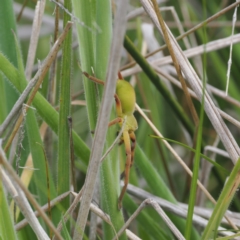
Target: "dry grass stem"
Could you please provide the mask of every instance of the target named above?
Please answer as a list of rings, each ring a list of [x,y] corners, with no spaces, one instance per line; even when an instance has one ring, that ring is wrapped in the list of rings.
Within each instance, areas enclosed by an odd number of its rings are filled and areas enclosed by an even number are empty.
[[[177,37],[176,36],[176,41],[182,39],[187,36],[191,33],[192,33],[201,28],[215,19],[219,17],[229,11],[233,8],[235,8],[238,4],[239,6],[240,1],[236,1],[236,2],[229,6],[223,9],[215,14],[204,21],[195,26],[187,31],[183,34]],[[147,55],[146,57],[148,57],[154,54],[167,48],[166,44],[159,49]]]
[[[33,20],[32,31],[29,48],[26,66],[25,73],[27,81],[28,80],[31,78],[32,70],[34,63],[35,56],[38,42],[41,25],[43,16],[44,13],[46,0],[40,0],[42,1],[38,1],[36,6],[35,8],[35,12]]]
[[[213,51],[214,51],[230,46],[231,42],[234,44],[236,44],[240,42],[240,34],[234,34],[236,35],[232,36],[213,41],[210,42],[199,46],[188,49],[183,51],[183,53],[185,57],[190,58],[206,53]],[[162,66],[172,63],[172,60],[171,56],[164,56],[166,57],[162,57],[159,59],[155,59],[151,61],[150,62],[150,63],[153,67]],[[135,66],[135,67],[122,71],[123,78],[124,77],[125,77],[138,73],[142,71],[140,67],[139,66]]]
[[[112,149],[119,141],[122,136],[123,132],[126,122],[125,119],[126,121],[126,115],[123,120],[123,123],[121,128],[118,134],[118,136],[117,136],[112,144],[107,150],[101,158],[100,161],[102,162],[106,157]]]
[[[23,184],[16,173],[12,167],[8,162],[6,159],[4,152],[0,145],[0,164],[2,164],[5,168],[12,181],[16,182],[16,184],[24,193],[28,199],[36,209],[37,211],[38,209],[39,213],[43,219],[53,232],[56,234],[57,238],[61,240],[62,238],[58,231],[56,229],[52,222],[50,221],[48,217],[38,204],[34,197],[32,195],[28,190]]]
[[[184,57],[190,58],[207,53],[225,48],[231,45],[232,44],[236,44],[240,42],[240,34],[237,34],[232,36],[224,38],[209,42],[210,43],[205,44],[195,47],[193,47],[183,51],[183,54],[186,56]],[[167,56],[160,59],[155,59],[157,60],[152,61],[152,65],[155,66],[162,66],[166,64],[172,63],[172,60],[170,56]]]
[[[31,226],[34,232],[35,232],[39,239],[43,240],[45,239],[49,239],[48,235],[46,233],[38,221],[32,210],[32,209],[25,196],[17,184],[15,184],[16,182],[11,178],[12,176],[6,173],[4,169],[0,165],[0,174],[4,184],[8,191],[11,195],[17,205],[21,210],[21,211]],[[0,155],[0,160],[4,159],[3,158],[3,152],[1,152]]]
[[[229,86],[230,76],[232,61],[232,55],[233,43],[231,42],[230,46],[230,50],[228,64],[227,74],[226,87],[226,95],[228,95],[228,90]],[[237,12],[238,4],[235,8],[232,21],[232,31],[231,36],[235,35],[234,34],[235,26],[237,18]]]
[[[182,87],[186,100],[188,106],[194,122],[196,129],[198,129],[199,119],[196,110],[194,106],[187,87],[186,83],[184,79],[181,71],[180,66],[176,58],[175,52],[173,51],[173,47],[170,40],[170,36],[169,35],[163,19],[161,13],[157,4],[156,0],[152,0],[152,3],[158,19],[158,21],[161,27],[163,35],[169,51],[175,68],[177,73],[177,75],[181,83]],[[185,41],[185,45],[186,43],[188,46],[188,42]]]
[[[186,204],[178,203],[177,205],[170,202],[166,200],[154,195],[131,184],[129,184],[127,190],[128,193],[137,198],[140,200],[149,199],[149,198],[153,199],[165,210],[183,218],[187,218],[187,211],[188,205]],[[213,210],[208,210],[203,208],[195,207],[197,211],[194,210],[193,219],[194,224],[195,224],[202,227],[206,227],[208,222],[209,221],[205,218],[210,218],[212,211]],[[226,213],[227,217],[231,218],[231,221],[235,223],[233,224],[239,225],[239,213],[237,217],[235,215]],[[217,228],[222,232],[222,235],[231,236],[233,232],[227,232],[225,228],[221,227]],[[229,225],[229,222],[228,222],[224,219],[223,218],[222,222]],[[202,214],[198,213],[202,212]]]
[[[60,195],[54,199],[50,201],[50,206],[51,208],[55,206],[57,204],[62,201],[62,199],[66,198],[71,193],[70,191],[65,193],[64,193]],[[23,220],[16,224],[15,227],[16,230],[19,230],[26,226],[28,223],[26,219],[23,219]],[[41,207],[43,211],[47,211],[48,209],[48,203],[45,204],[45,205]],[[34,212],[34,213],[37,217],[39,216],[39,212],[37,211]]]
[[[233,137],[231,133],[223,121],[213,101],[207,91],[204,91],[205,95],[204,96],[204,109],[208,117],[219,136],[222,142],[229,154],[233,163],[236,163],[240,154],[240,150],[238,145]],[[181,69],[184,74],[187,81],[190,85],[192,89],[197,95],[199,101],[203,100],[202,99],[203,89],[202,83],[198,76],[185,56],[182,51],[175,39],[172,35],[169,29],[167,27],[171,43],[177,59],[180,65]],[[143,6],[157,28],[160,33],[163,33],[159,25],[158,20],[154,11],[148,1],[140,0]]]
[[[122,228],[121,228],[117,234],[117,236],[112,240],[116,240],[126,229],[130,224],[145,207],[149,205],[153,207],[158,213],[171,230],[177,238],[177,239],[184,240],[186,240],[185,239],[179,231],[171,221],[156,201],[151,198],[148,198],[143,201],[137,209],[126,222]]]
[[[192,177],[192,172],[185,163],[171,146],[167,141],[163,139],[164,140],[162,140],[165,145],[174,156],[176,159],[182,166],[187,173]],[[164,138],[163,136],[155,126],[149,119],[146,115],[136,103],[136,109],[146,121],[149,125],[153,131],[158,137],[163,138]],[[207,197],[208,195],[209,200],[213,202],[213,203],[217,203],[216,202],[207,190],[201,183],[202,182],[198,181],[198,185],[206,195]]]
[[[192,172],[189,168],[176,152],[167,141],[163,139],[164,140],[162,140],[165,145],[174,156],[176,159],[188,174],[192,177],[193,173]],[[157,136],[161,138],[164,138],[162,134],[159,131],[149,119],[137,104],[136,105],[136,109],[147,122]],[[198,180],[197,182],[198,186],[204,193],[207,197],[212,203],[216,204],[216,202],[215,200],[207,190],[202,183]],[[227,217],[227,219],[233,228],[236,229],[236,227]]]
[[[184,240],[185,239],[181,233],[171,221],[170,219],[162,209],[157,203],[155,200],[150,198],[146,203],[147,204],[152,206],[162,218],[167,225],[173,233],[177,239],[182,240]]]
[[[215,143],[214,146],[206,146],[204,149],[204,154],[208,153],[206,152],[211,152],[215,154],[217,154],[224,157],[229,158],[230,158],[228,153],[225,151],[216,147],[215,148]]]
[[[207,89],[212,93],[213,93],[217,96],[238,107],[240,107],[240,102],[225,94],[224,91],[218,90],[218,89],[207,84]],[[157,68],[155,68],[159,75],[170,81],[172,83],[181,89],[182,89],[182,87],[179,81],[170,75],[166,73],[164,73],[161,69]],[[225,112],[218,108],[217,109],[219,113],[220,113],[222,117],[230,122],[234,125],[240,128],[240,122]],[[190,89],[188,87],[188,91],[192,97],[197,99],[197,97],[195,93]]]
[[[92,203],[90,205],[90,210],[93,212],[103,220],[109,224],[112,228],[115,234],[117,234],[115,229],[113,225],[109,216],[98,207]],[[79,195],[73,192],[72,193],[74,197],[78,197],[76,196]]]
[[[208,91],[217,96],[234,105],[240,108],[240,102],[237,100],[229,96],[226,96],[225,92],[216,88],[216,87],[211,86],[210,84],[206,84],[206,89],[207,87]],[[179,88],[181,89],[182,88],[180,82],[175,78],[169,74],[165,73],[162,68],[156,67],[154,67],[154,68],[159,75],[163,77],[163,80],[167,79],[169,81]],[[192,97],[197,98],[196,94],[190,89],[188,87],[188,90]]]
[[[52,34],[52,33],[54,30],[54,19],[52,16],[45,14],[44,13],[42,20],[42,32],[39,34]],[[29,39],[31,36],[31,32],[32,26],[30,25],[26,25],[23,27],[20,25],[18,29],[19,34],[19,38],[22,40]],[[22,14],[22,18],[32,22],[35,15],[35,11],[29,7],[25,6],[24,10]],[[13,7],[15,14],[18,14],[20,11],[22,7],[23,6],[19,3],[15,2],[14,3]],[[63,20],[60,20],[59,25],[60,30],[63,30]]]
[[[57,227],[57,229],[60,233],[62,230],[62,226],[63,228],[62,222],[66,223],[67,221],[70,217],[77,206],[82,196],[83,191],[84,187],[85,186],[83,186],[77,195],[72,203],[68,209],[65,213],[63,217],[61,223],[60,221]],[[58,238],[55,236],[53,236],[53,240],[55,240]]]
[[[134,233],[127,229],[126,230],[126,234],[129,240],[141,240],[141,238],[140,238],[134,234]]]
[[[217,18],[239,5],[240,1],[236,1],[236,2],[229,6],[223,9],[215,14],[204,21],[196,25],[190,29],[186,32],[177,37],[176,36],[176,41],[177,41],[184,38],[190,34],[201,28],[212,21]],[[146,55],[145,58],[147,58],[167,48],[167,45],[165,44],[158,49]],[[133,67],[136,63],[137,62],[132,62],[126,66],[122,67],[122,70],[127,69],[125,68]],[[141,15],[142,13],[142,8],[138,11],[139,13],[141,9]],[[132,18],[132,16],[130,15],[128,16]],[[133,13],[132,15],[134,15]],[[193,24],[192,22],[191,24]]]

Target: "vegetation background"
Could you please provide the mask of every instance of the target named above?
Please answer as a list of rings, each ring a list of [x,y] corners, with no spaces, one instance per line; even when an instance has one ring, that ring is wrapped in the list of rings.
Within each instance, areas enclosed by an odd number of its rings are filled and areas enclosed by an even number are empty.
[[[162,14],[158,14],[157,25],[163,18],[174,37],[170,36],[167,30],[162,31],[170,37],[167,50],[163,36],[151,20],[157,12],[156,8],[145,12],[141,7],[141,3],[147,9],[151,1],[69,1],[0,1],[0,135],[1,139],[0,160],[0,239],[118,239],[232,239],[238,235],[240,203],[238,191],[240,165],[238,161],[239,151],[239,76],[240,48],[238,1],[171,0],[158,2]],[[136,92],[137,144],[127,192],[124,197],[122,211],[117,210],[117,201],[121,187],[120,175],[124,168],[126,159],[124,145],[115,144],[101,163],[100,158],[111,146],[120,130],[118,126],[107,129],[108,120],[116,118],[113,96],[116,76],[118,71],[134,86]],[[106,86],[98,86],[83,76],[81,69],[103,80],[109,79]],[[187,32],[186,36],[178,41],[180,51],[174,39]],[[82,191],[88,170],[87,188]],[[35,209],[41,213],[38,219],[34,214]],[[232,211],[223,217],[228,208]],[[82,204],[77,204],[83,195]],[[147,55],[160,48],[155,54]],[[73,26],[69,25],[68,21],[73,21]],[[229,74],[229,87],[226,83]],[[187,58],[181,56],[181,50]]]

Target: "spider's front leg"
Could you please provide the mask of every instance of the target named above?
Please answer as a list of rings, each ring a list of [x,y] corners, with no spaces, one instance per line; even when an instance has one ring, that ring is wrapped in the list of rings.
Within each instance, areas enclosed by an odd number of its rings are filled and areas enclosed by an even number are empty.
[[[127,155],[125,166],[124,177],[125,177],[124,181],[124,185],[121,191],[121,193],[118,200],[118,209],[120,210],[122,207],[122,200],[124,195],[126,191],[129,180],[129,176],[132,159],[131,146],[130,137],[128,131],[124,131],[123,133],[123,137],[126,151],[126,157]]]

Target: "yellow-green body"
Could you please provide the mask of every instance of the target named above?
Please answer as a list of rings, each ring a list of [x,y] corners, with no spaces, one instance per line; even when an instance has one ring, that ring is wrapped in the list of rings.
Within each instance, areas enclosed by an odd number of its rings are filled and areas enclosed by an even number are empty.
[[[118,78],[116,88],[116,93],[118,96],[121,102],[122,107],[122,111],[123,115],[132,115],[135,109],[135,106],[136,98],[134,89],[130,83],[124,80]]]

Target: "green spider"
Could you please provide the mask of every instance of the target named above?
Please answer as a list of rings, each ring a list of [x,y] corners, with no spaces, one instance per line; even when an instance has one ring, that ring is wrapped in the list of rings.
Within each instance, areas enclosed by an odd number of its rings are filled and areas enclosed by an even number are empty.
[[[124,185],[121,191],[121,193],[118,199],[118,209],[120,210],[122,206],[122,201],[124,194],[126,191],[129,180],[130,167],[132,167],[134,159],[134,154],[136,143],[136,137],[133,131],[137,130],[138,126],[136,119],[133,114],[135,110],[136,97],[134,89],[130,83],[123,79],[121,74],[119,72],[116,88],[116,92],[114,96],[116,104],[117,118],[109,122],[108,127],[118,123],[121,128],[125,118],[125,120],[123,132],[122,137],[120,143],[124,143],[126,152],[126,157],[125,170],[121,176],[124,176]],[[103,81],[92,76],[85,72],[82,73],[89,79],[99,84],[104,85],[104,81]]]

